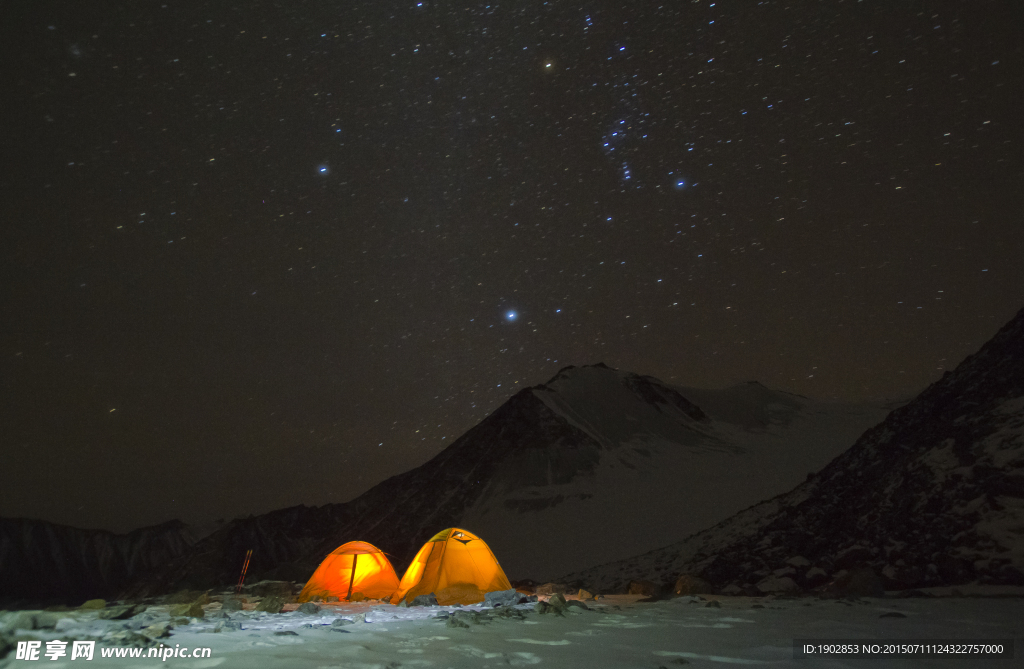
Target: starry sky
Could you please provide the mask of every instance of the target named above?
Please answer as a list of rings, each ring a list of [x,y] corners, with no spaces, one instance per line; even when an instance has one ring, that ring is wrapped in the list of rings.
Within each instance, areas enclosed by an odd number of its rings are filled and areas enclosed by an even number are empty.
[[[749,380],[823,400],[862,401],[911,397],[975,350],[1024,304],[1024,180],[1021,12],[1016,2],[985,0],[893,3],[879,0],[544,2],[253,0],[244,3],[35,1],[11,11],[5,24],[0,187],[0,513],[121,531],[174,518],[200,523],[293,505],[346,501],[384,478],[423,463],[523,387],[544,382],[565,365],[603,363],[683,385],[718,387]]]

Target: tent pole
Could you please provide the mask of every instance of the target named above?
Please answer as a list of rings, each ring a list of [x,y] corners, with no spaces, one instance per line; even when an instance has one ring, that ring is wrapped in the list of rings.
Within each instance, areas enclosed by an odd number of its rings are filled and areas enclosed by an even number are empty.
[[[347,601],[350,601],[351,597],[354,578],[358,556],[358,553],[353,555],[353,560],[350,575],[350,581],[348,591],[346,598]]]

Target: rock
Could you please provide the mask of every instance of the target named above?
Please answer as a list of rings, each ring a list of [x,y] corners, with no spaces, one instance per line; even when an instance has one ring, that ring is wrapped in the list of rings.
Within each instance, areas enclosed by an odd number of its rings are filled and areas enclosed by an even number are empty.
[[[557,614],[562,614],[567,607],[567,601],[561,593],[557,593],[548,598],[547,605]]]
[[[408,608],[409,604],[407,600],[404,599],[396,605],[399,607],[404,608]]]
[[[189,604],[182,604],[171,607],[169,614],[173,617],[180,617],[203,618],[205,615],[203,607],[199,599]]]
[[[709,600],[705,605],[705,607],[714,608],[721,608],[721,603],[717,600]]]
[[[857,568],[841,574],[825,588],[825,595],[835,597],[884,597],[884,591],[882,583],[878,576],[869,568]]]
[[[125,620],[141,613],[147,609],[146,604],[131,604],[125,605],[108,607],[100,611],[98,615],[98,619],[113,620]]]
[[[172,623],[165,621],[148,626],[141,631],[142,635],[152,639],[166,638],[170,636],[170,632],[174,627]]]
[[[551,608],[547,603],[542,601],[538,601],[534,606],[534,611],[539,614],[544,614],[548,613]]]
[[[107,604],[106,600],[102,599],[92,599],[83,603],[79,608],[85,610],[96,610],[105,608]]]
[[[37,613],[33,616],[35,629],[54,629],[60,618],[55,612],[43,612]]]
[[[655,596],[660,593],[661,588],[659,585],[651,581],[645,580],[634,580],[629,582],[627,589],[627,594],[636,594],[650,596]]]
[[[558,593],[563,594],[568,591],[568,587],[564,584],[546,583],[536,587],[535,594],[547,596]]]
[[[271,613],[280,613],[285,603],[282,597],[275,596],[267,596],[262,599],[257,606],[255,610]]]
[[[811,566],[811,562],[807,559],[802,556],[795,556],[786,560],[786,564],[792,567],[797,568],[803,568]]]
[[[904,614],[899,612],[886,612],[888,613],[881,614],[878,618],[904,618],[908,617]]]
[[[354,624],[366,623],[366,614],[364,613],[353,616],[352,620]]]
[[[828,574],[825,570],[818,567],[813,567],[808,569],[803,578],[806,587],[810,588],[814,588],[827,582],[828,580]]]
[[[791,578],[787,576],[776,576],[772,575],[760,581],[755,586],[760,593],[765,594],[794,594],[800,592],[800,588],[796,582]]]
[[[437,599],[434,593],[416,596],[409,605],[412,606],[437,606],[438,604]]]
[[[332,627],[339,627],[351,625],[356,624],[352,620],[345,618],[337,618],[332,621]]]
[[[581,609],[587,611],[591,609],[584,602],[577,600],[568,600],[566,603],[567,608]]]
[[[581,588],[578,593],[578,597],[582,600],[596,600],[596,595],[586,590]]]
[[[283,630],[281,631],[275,631],[273,634],[276,636],[298,636],[298,634],[291,630]]]
[[[837,569],[849,569],[855,567],[862,567],[864,563],[871,557],[871,552],[869,548],[861,545],[854,545],[842,550],[835,555],[833,562]]]
[[[469,625],[465,622],[461,620],[456,616],[449,616],[446,620],[445,624],[446,628],[464,628],[468,629]]]
[[[348,601],[353,602],[360,602],[365,600],[363,593],[355,592],[348,597]]]
[[[22,630],[31,630],[36,629],[35,622],[35,612],[27,611],[23,611],[14,613],[6,622],[6,626],[9,631]]]
[[[311,615],[316,615],[321,611],[321,607],[316,604],[312,602],[307,602],[300,605],[297,609],[298,612]]]
[[[336,602],[340,601],[339,597],[335,595],[331,595],[327,597],[326,601],[329,602]]]
[[[485,605],[490,607],[511,606],[518,604],[523,596],[514,589],[489,592],[485,594]]]
[[[690,574],[681,574],[675,583],[672,592],[676,595],[684,595],[707,594],[713,592],[713,587],[709,582],[697,576]]]
[[[222,601],[222,611],[230,612],[243,610],[244,606],[244,598],[233,596],[225,596]]]
[[[13,639],[0,631],[0,660],[3,660],[11,651],[15,650],[15,643]]]
[[[76,619],[70,618],[59,618],[54,628],[56,632],[64,632],[70,629],[77,627],[79,623]]]
[[[185,589],[167,596],[165,599],[165,604],[189,604],[195,601],[201,597],[206,597],[208,598],[204,592],[195,590],[189,590]],[[203,603],[208,603],[208,601]]]
[[[255,596],[260,597],[276,596],[280,598],[284,601],[289,601],[295,594],[295,588],[293,583],[289,581],[272,580],[264,580],[245,588],[245,590]]]
[[[732,596],[741,595],[743,592],[743,590],[738,584],[732,583],[721,590],[721,594],[726,595]]]
[[[796,575],[796,569],[792,567],[789,566],[774,570],[773,569],[772,575],[776,577],[791,577]]]

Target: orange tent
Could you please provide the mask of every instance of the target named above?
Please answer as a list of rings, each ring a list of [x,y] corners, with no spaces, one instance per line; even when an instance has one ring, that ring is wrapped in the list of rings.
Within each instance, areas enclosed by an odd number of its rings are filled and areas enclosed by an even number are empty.
[[[388,597],[398,588],[399,582],[395,571],[387,558],[379,549],[368,543],[360,541],[353,541],[341,545],[326,557],[312,575],[298,597],[298,602],[306,602],[317,596],[325,600],[331,596],[337,596],[341,600],[379,599]]]
[[[467,531],[457,528],[448,528],[432,537],[419,551],[402,578],[398,591],[391,600],[394,605],[405,599],[409,603],[417,596],[434,593],[439,605],[466,604],[483,602],[487,592],[508,590],[512,588],[505,574],[487,544],[478,537]]]

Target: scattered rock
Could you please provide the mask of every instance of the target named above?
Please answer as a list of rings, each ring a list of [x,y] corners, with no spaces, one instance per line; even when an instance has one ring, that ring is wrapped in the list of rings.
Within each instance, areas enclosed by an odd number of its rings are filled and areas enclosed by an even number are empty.
[[[697,576],[690,574],[681,574],[674,585],[672,592],[676,595],[686,595],[705,594],[713,592],[713,587],[709,582]]]
[[[92,599],[83,603],[79,608],[83,610],[96,610],[105,608],[107,604],[106,600],[102,599]]]
[[[636,594],[650,596],[655,596],[659,593],[661,589],[659,585],[651,581],[645,580],[634,580],[629,582],[627,589],[627,594]]]
[[[297,609],[298,612],[306,614],[315,615],[321,611],[321,607],[315,603],[311,602],[307,602],[300,605]]]
[[[262,599],[257,606],[255,610],[271,613],[280,613],[285,603],[282,597],[275,596],[267,596]]]
[[[416,596],[409,605],[412,606],[437,606],[438,602],[434,593]]]

